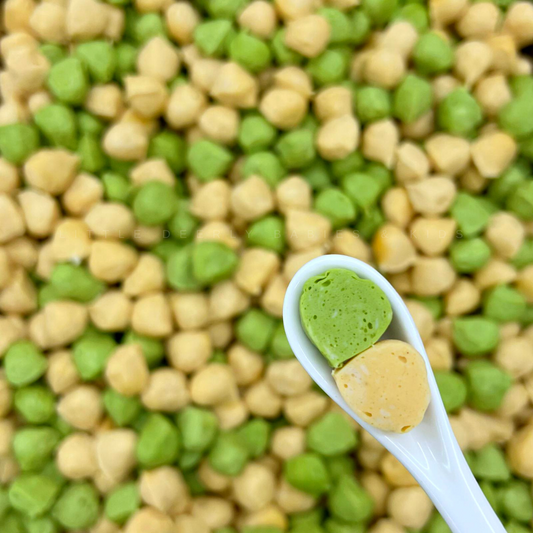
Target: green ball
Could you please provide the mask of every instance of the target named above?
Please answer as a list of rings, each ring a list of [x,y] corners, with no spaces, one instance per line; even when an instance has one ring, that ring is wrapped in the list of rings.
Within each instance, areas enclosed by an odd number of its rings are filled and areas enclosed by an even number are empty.
[[[229,55],[230,59],[238,63],[246,69],[253,73],[258,73],[264,70],[270,65],[271,57],[271,53],[267,44],[260,39],[241,30],[232,40],[229,46]]]
[[[192,259],[193,245],[189,244],[171,254],[166,263],[166,276],[168,284],[175,290],[185,292],[198,290],[202,287],[202,283],[196,279],[193,273],[193,264]]]
[[[51,67],[48,76],[48,87],[56,99],[65,104],[75,106],[82,105],[85,101],[89,88],[88,78],[86,69],[81,60],[75,57],[69,57],[58,62]]]
[[[520,269],[533,264],[533,239],[528,239],[526,238],[520,248],[516,254],[512,259],[512,263],[515,268]]]
[[[498,118],[500,127],[514,137],[518,139],[523,139],[533,134],[533,102],[530,91],[526,90],[508,103],[500,110]]]
[[[363,9],[354,9],[351,19],[351,26],[350,43],[351,43],[357,46],[364,44],[368,39],[370,35],[372,22],[369,15]]]
[[[521,480],[513,480],[498,491],[498,496],[502,514],[508,518],[514,520],[524,523],[530,522],[533,517],[533,503],[531,497],[530,488],[527,483]]]
[[[194,43],[204,55],[212,57],[220,57],[225,54],[234,34],[231,21],[221,19],[219,20],[212,20],[200,23],[194,30]]]
[[[27,387],[19,388],[14,395],[14,406],[17,412],[27,423],[34,424],[43,424],[49,421],[53,416],[55,412],[55,397],[52,391],[46,387],[37,385],[33,385]]]
[[[518,97],[529,93],[533,92],[533,77],[530,75],[521,75],[517,76],[514,76],[509,79],[509,85],[513,95]]]
[[[48,362],[46,358],[32,341],[17,341],[10,346],[7,351],[4,358],[4,368],[7,381],[13,386],[18,387],[22,387],[33,383],[43,376],[48,366]]]
[[[240,435],[235,432],[227,432],[225,433],[220,433],[211,449],[208,457],[210,466],[218,472],[224,475],[233,477],[239,475],[246,465],[249,459],[249,453],[246,444]]]
[[[355,173],[362,170],[365,165],[365,161],[361,153],[357,151],[355,151],[343,159],[335,161],[331,163],[331,172],[335,178],[339,179],[348,174]],[[329,176],[328,169],[323,167],[319,166],[327,175],[327,186],[331,185],[331,180]],[[316,187],[320,189],[326,187]]]
[[[327,20],[331,28],[329,42],[331,44],[343,44],[351,42],[353,29],[352,22],[347,14],[340,10],[332,7],[323,7],[316,12]]]
[[[178,430],[174,424],[167,418],[160,414],[150,414],[141,429],[137,443],[136,452],[137,459],[140,465],[145,468],[154,468],[172,463],[178,458],[181,446],[181,438]]]
[[[169,220],[176,210],[177,204],[177,196],[172,186],[158,181],[150,181],[141,186],[136,194],[133,203],[133,211],[136,218],[141,224],[148,226],[155,226],[163,224]]]
[[[187,154],[187,162],[189,170],[199,179],[204,182],[223,177],[229,169],[233,161],[234,156],[228,149],[208,140],[203,139],[196,142],[189,147]]]
[[[276,326],[275,319],[263,311],[258,309],[252,308],[240,317],[236,325],[236,335],[238,340],[248,348],[253,351],[262,353],[266,351],[270,342]]]
[[[312,526],[319,525],[323,522],[325,513],[323,508],[316,507],[311,510],[297,513],[290,515],[290,523],[291,527],[298,527],[306,525]]]
[[[60,434],[57,430],[50,427],[25,427],[16,431],[12,443],[13,453],[22,471],[32,471],[42,469],[51,458],[55,449],[61,438]]]
[[[325,462],[318,454],[312,453],[306,453],[289,459],[284,463],[284,475],[288,483],[297,489],[316,497],[320,496],[328,491],[331,486],[331,480]]]
[[[510,166],[501,176],[496,179],[492,180],[488,188],[488,194],[489,198],[500,205],[504,204],[507,199],[519,185],[525,182],[529,174],[529,164],[523,164],[523,161],[522,161]]]
[[[56,462],[51,458],[46,464],[40,471],[41,474],[46,476],[56,482],[59,486],[63,487],[67,484],[67,479],[60,473]],[[55,425],[59,425],[57,423],[58,418]]]
[[[134,31],[134,38],[138,44],[142,44],[157,36],[167,37],[166,30],[166,25],[161,15],[157,13],[146,13],[148,14],[138,15],[135,20]]]
[[[242,171],[245,178],[255,175],[262,177],[272,188],[275,188],[280,181],[288,174],[279,157],[277,157],[273,152],[266,151],[254,153],[245,158],[245,159]]]
[[[337,482],[340,478],[348,472],[355,471],[356,469],[355,461],[352,456],[348,455],[334,455],[336,456],[327,457],[326,460],[328,471],[333,482]]]
[[[477,357],[485,355],[493,351],[499,345],[500,336],[498,324],[493,320],[479,316],[473,316],[471,317],[462,317],[454,319],[452,328],[453,342],[459,352],[468,357]]]
[[[181,433],[183,446],[185,450],[193,452],[204,452],[213,444],[218,432],[218,420],[214,413],[206,409],[190,406],[181,411],[176,418],[177,425]]]
[[[209,286],[217,283],[232,276],[238,265],[239,261],[239,257],[230,247],[223,243],[219,242],[206,242],[195,243],[192,250],[192,272],[194,277],[200,284]]]
[[[329,493],[328,502],[328,507],[333,517],[344,522],[351,523],[358,523],[367,521],[372,517],[374,506],[374,500],[351,474],[342,475]]]
[[[101,136],[104,132],[105,128],[105,124],[100,119],[89,113],[85,111],[80,111],[75,115],[77,118],[79,131],[83,134],[88,134],[96,136]]]
[[[190,213],[189,204],[189,200],[179,200],[177,204],[177,211],[168,223],[168,228],[172,236],[179,241],[189,241],[193,236],[195,231],[199,225],[199,220]]]
[[[57,524],[52,518],[44,516],[39,518],[29,519],[24,520],[24,526],[27,533],[59,533],[59,529]]]
[[[102,180],[104,188],[104,195],[107,200],[113,202],[126,203],[131,193],[131,185],[128,179],[119,174],[111,172],[105,172],[102,176]]]
[[[108,83],[113,79],[117,65],[117,61],[116,52],[112,44],[106,41],[89,41],[78,45],[75,50],[76,56],[81,60],[93,82],[100,84]]]
[[[178,461],[178,465],[180,469],[184,472],[190,472],[198,467],[204,455],[200,452],[195,452],[184,450],[180,457]]]
[[[270,347],[272,354],[275,359],[284,360],[293,358],[294,354],[290,345],[288,341],[284,327],[281,321],[276,328],[274,333]]]
[[[222,18],[231,20],[237,17],[238,13],[243,9],[246,4],[246,0],[209,0],[206,4],[206,8],[211,17],[218,19]]]
[[[441,129],[453,135],[464,136],[468,136],[474,133],[477,128],[483,123],[483,116],[481,107],[467,89],[463,88],[457,88],[449,93],[439,104],[437,112],[437,120]]]
[[[126,42],[121,42],[116,45],[116,58],[117,60],[116,73],[119,80],[129,74],[135,73],[136,69],[136,64],[138,53],[138,48],[130,43]]]
[[[319,191],[333,186],[330,168],[323,159],[318,158],[310,165],[301,171],[302,176],[314,191]],[[333,170],[335,162],[331,165]]]
[[[103,282],[97,279],[90,273],[86,267],[69,263],[57,263],[53,269],[50,278],[50,282],[57,294],[62,299],[69,299],[85,303],[92,301],[104,291],[106,286]]]
[[[362,213],[362,215],[357,222],[355,227],[359,234],[364,239],[368,241],[372,238],[375,233],[385,222],[385,218],[381,210],[378,206],[373,206]]]
[[[22,165],[30,155],[38,150],[40,144],[39,133],[35,126],[28,124],[15,123],[6,125],[0,127],[0,152],[7,161],[18,166]]]
[[[258,458],[264,455],[268,448],[271,432],[271,426],[265,419],[257,418],[249,421],[239,428],[238,434],[246,446],[250,457],[254,458]]]
[[[34,115],[34,121],[42,134],[51,145],[57,147],[63,147],[72,150],[76,150],[78,143],[78,125],[76,119],[76,115],[72,109],[62,104],[50,104],[39,109]]]
[[[67,50],[63,47],[55,44],[49,43],[43,43],[39,48],[39,52],[47,58],[52,65],[63,59],[67,57]]]
[[[38,298],[39,308],[44,308],[49,302],[60,300],[61,298],[56,288],[49,284],[44,284],[39,288],[38,293]]]
[[[434,75],[446,72],[453,66],[454,58],[453,50],[450,44],[441,36],[433,32],[428,32],[420,37],[415,46],[413,53],[413,60],[417,71],[424,75]]]
[[[101,147],[101,141],[97,136],[90,134],[83,134],[80,139],[77,150],[77,153],[80,159],[80,170],[90,173],[97,173],[104,169],[107,161],[106,157]]]
[[[339,83],[344,80],[347,76],[349,66],[350,56],[349,49],[335,47],[327,49],[318,56],[312,59],[308,62],[307,69],[316,85],[321,86],[329,85]]]
[[[507,199],[506,208],[523,220],[528,221],[533,220],[533,181],[528,181],[528,182],[520,184],[512,191]]]
[[[157,158],[164,159],[172,171],[176,174],[183,172],[186,167],[186,142],[181,136],[171,131],[165,130],[151,138],[148,150],[148,158]]]
[[[501,449],[495,444],[488,444],[474,454],[473,463],[471,467],[473,472],[477,479],[484,480],[497,483],[511,480],[511,472],[507,464],[505,455]]]
[[[282,254],[286,247],[285,230],[285,225],[282,218],[275,216],[268,216],[252,223],[247,232],[247,243],[252,246],[256,246],[272,250]]]
[[[70,484],[63,491],[53,508],[52,515],[65,529],[71,530],[88,529],[95,525],[99,517],[99,495],[95,488],[89,483],[84,482]]]
[[[277,132],[276,128],[260,115],[253,113],[243,118],[240,124],[238,136],[238,142],[243,151],[247,153],[252,153],[268,149],[274,142],[277,136]]]
[[[378,183],[380,187],[382,193],[389,189],[393,184],[393,179],[392,172],[380,163],[372,162],[365,165],[364,170],[365,173],[373,177]]]
[[[29,518],[36,518],[43,515],[52,508],[60,491],[60,486],[52,480],[46,476],[38,474],[23,474],[15,478],[9,489],[8,495],[10,505],[15,509]]]
[[[393,112],[394,116],[404,123],[409,124],[415,122],[432,108],[433,102],[433,90],[431,84],[426,80],[414,74],[408,74],[397,87],[394,93],[393,102]]]
[[[307,445],[310,450],[325,456],[334,456],[352,451],[357,446],[357,435],[354,429],[342,414],[338,413],[328,413],[308,427],[307,436]]]
[[[458,240],[453,243],[450,248],[450,260],[455,270],[460,273],[472,273],[480,269],[486,265],[492,254],[490,247],[483,239],[479,238]]]
[[[419,33],[421,34],[427,31],[429,24],[429,18],[427,9],[425,5],[417,3],[408,3],[399,9],[394,17],[395,20],[404,20],[412,24]]]
[[[122,427],[130,425],[135,420],[142,410],[142,405],[138,397],[128,397],[124,396],[112,389],[108,388],[104,392],[102,397],[105,410],[107,413],[118,427]]]
[[[511,521],[513,522],[508,522],[506,525],[506,532],[509,533],[530,533],[530,528],[521,524],[517,523],[519,522]]]
[[[484,294],[483,307],[483,314],[487,317],[499,322],[509,322],[520,321],[526,310],[527,303],[525,297],[519,291],[509,286],[501,285],[491,289]]]
[[[83,335],[74,343],[72,352],[73,356],[73,360],[80,376],[85,381],[91,381],[101,377],[105,368],[107,361],[117,346],[117,344],[112,336],[98,332],[91,332]]]
[[[398,0],[363,0],[362,5],[364,10],[370,18],[374,26],[382,27],[383,26],[390,21],[398,6]]]
[[[328,518],[324,524],[326,533],[366,533],[366,526],[363,524],[355,524],[347,523],[343,521],[333,518]]]
[[[469,403],[476,409],[480,411],[492,412],[499,408],[506,393],[512,385],[512,377],[489,361],[483,360],[470,362],[466,367],[464,371],[469,391]]]
[[[382,185],[378,179],[368,173],[358,172],[344,176],[341,181],[341,187],[343,192],[352,202],[356,207],[366,212],[372,207],[376,205],[382,193]]]
[[[350,197],[339,189],[335,188],[330,188],[322,191],[315,197],[314,210],[323,215],[329,219],[334,229],[344,227],[354,222],[357,217],[357,210]]]
[[[459,374],[452,372],[446,372],[440,371],[435,373],[435,377],[445,408],[448,413],[451,413],[458,410],[465,404],[467,397],[467,387],[465,381]]]
[[[458,229],[462,235],[467,238],[477,236],[485,229],[489,222],[491,213],[482,199],[465,192],[459,192],[451,208],[451,216],[456,221]]]
[[[315,159],[316,155],[314,137],[314,133],[307,129],[298,129],[284,134],[279,140],[276,145],[276,150],[283,165],[288,169],[299,169],[307,166]]]
[[[391,115],[392,105],[390,93],[384,89],[378,87],[364,86],[357,90],[357,98],[356,115],[362,123],[368,123],[384,119]]]
[[[173,239],[164,239],[153,246],[150,250],[154,255],[165,262],[169,260],[172,255],[182,249],[182,245],[177,241]]]
[[[138,484],[134,482],[130,482],[119,486],[113,489],[107,496],[105,500],[104,513],[107,519],[117,524],[124,524],[137,510],[141,504],[141,498],[139,492]]]

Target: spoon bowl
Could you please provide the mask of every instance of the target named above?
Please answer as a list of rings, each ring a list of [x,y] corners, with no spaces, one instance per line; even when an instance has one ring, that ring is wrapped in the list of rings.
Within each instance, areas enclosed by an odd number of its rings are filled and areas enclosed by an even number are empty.
[[[414,322],[403,300],[389,282],[371,266],[359,260],[344,255],[325,255],[310,261],[299,270],[290,282],[284,299],[283,320],[288,341],[295,355],[311,377],[329,397],[401,462],[424,489],[454,533],[505,533],[505,529],[489,504],[468,466],[451,428],[425,348]],[[381,339],[395,339],[410,343],[421,355],[425,362],[431,397],[427,411],[421,423],[408,433],[400,434],[384,431],[374,427],[363,420],[355,414],[341,396],[332,375],[332,370],[327,361],[307,336],[300,320],[299,303],[304,284],[309,278],[323,273],[332,268],[343,268],[353,271],[361,278],[370,280],[381,288],[390,302],[393,313],[392,322]]]

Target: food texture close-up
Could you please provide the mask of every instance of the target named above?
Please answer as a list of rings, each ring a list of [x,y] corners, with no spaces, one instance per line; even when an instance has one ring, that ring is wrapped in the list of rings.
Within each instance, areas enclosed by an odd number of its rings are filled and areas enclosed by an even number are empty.
[[[307,261],[331,253],[355,257],[377,268],[402,296],[420,332],[455,434],[473,472],[508,533],[533,533],[533,2],[518,0],[3,0],[0,9],[0,533],[451,533],[423,490],[400,463],[317,388],[291,351],[282,323],[283,300],[290,280]],[[420,406],[401,404],[415,422],[385,429],[409,428],[419,422],[428,403],[424,367],[412,371],[420,386]],[[380,345],[363,339],[366,360],[385,373]],[[333,367],[352,357],[348,350],[330,355]],[[390,321],[386,304],[378,304],[371,316]],[[421,358],[416,351],[396,346],[412,362]]]

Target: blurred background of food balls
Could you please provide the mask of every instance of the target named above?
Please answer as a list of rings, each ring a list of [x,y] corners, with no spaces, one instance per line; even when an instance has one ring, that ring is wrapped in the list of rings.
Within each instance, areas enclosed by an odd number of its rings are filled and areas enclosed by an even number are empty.
[[[380,445],[337,410],[313,384],[290,350],[281,321],[284,292],[290,279],[305,262],[326,253],[343,253],[375,265],[404,297],[423,339],[457,438],[481,486],[510,533],[532,533],[533,423],[533,78],[532,74],[533,4],[527,1],[409,0],[106,0],[6,0],[2,5],[0,140],[0,527],[1,533],[236,533],[445,533],[450,531],[410,474]]]

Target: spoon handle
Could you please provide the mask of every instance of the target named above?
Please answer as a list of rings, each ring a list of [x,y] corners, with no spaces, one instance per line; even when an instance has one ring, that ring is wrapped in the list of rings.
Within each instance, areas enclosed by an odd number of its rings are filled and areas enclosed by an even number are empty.
[[[425,491],[450,528],[453,533],[506,533],[505,529],[484,494],[475,478],[453,433],[440,398],[434,397],[426,414],[425,422],[416,428],[403,439],[384,439],[383,443],[407,468]],[[431,374],[430,381],[435,380]]]
[[[455,469],[443,469],[439,472],[437,468],[432,472],[433,480],[423,484],[424,489],[435,505],[453,533],[505,533],[506,531],[501,522],[489,503],[467,464],[461,452],[456,458],[458,462]]]

